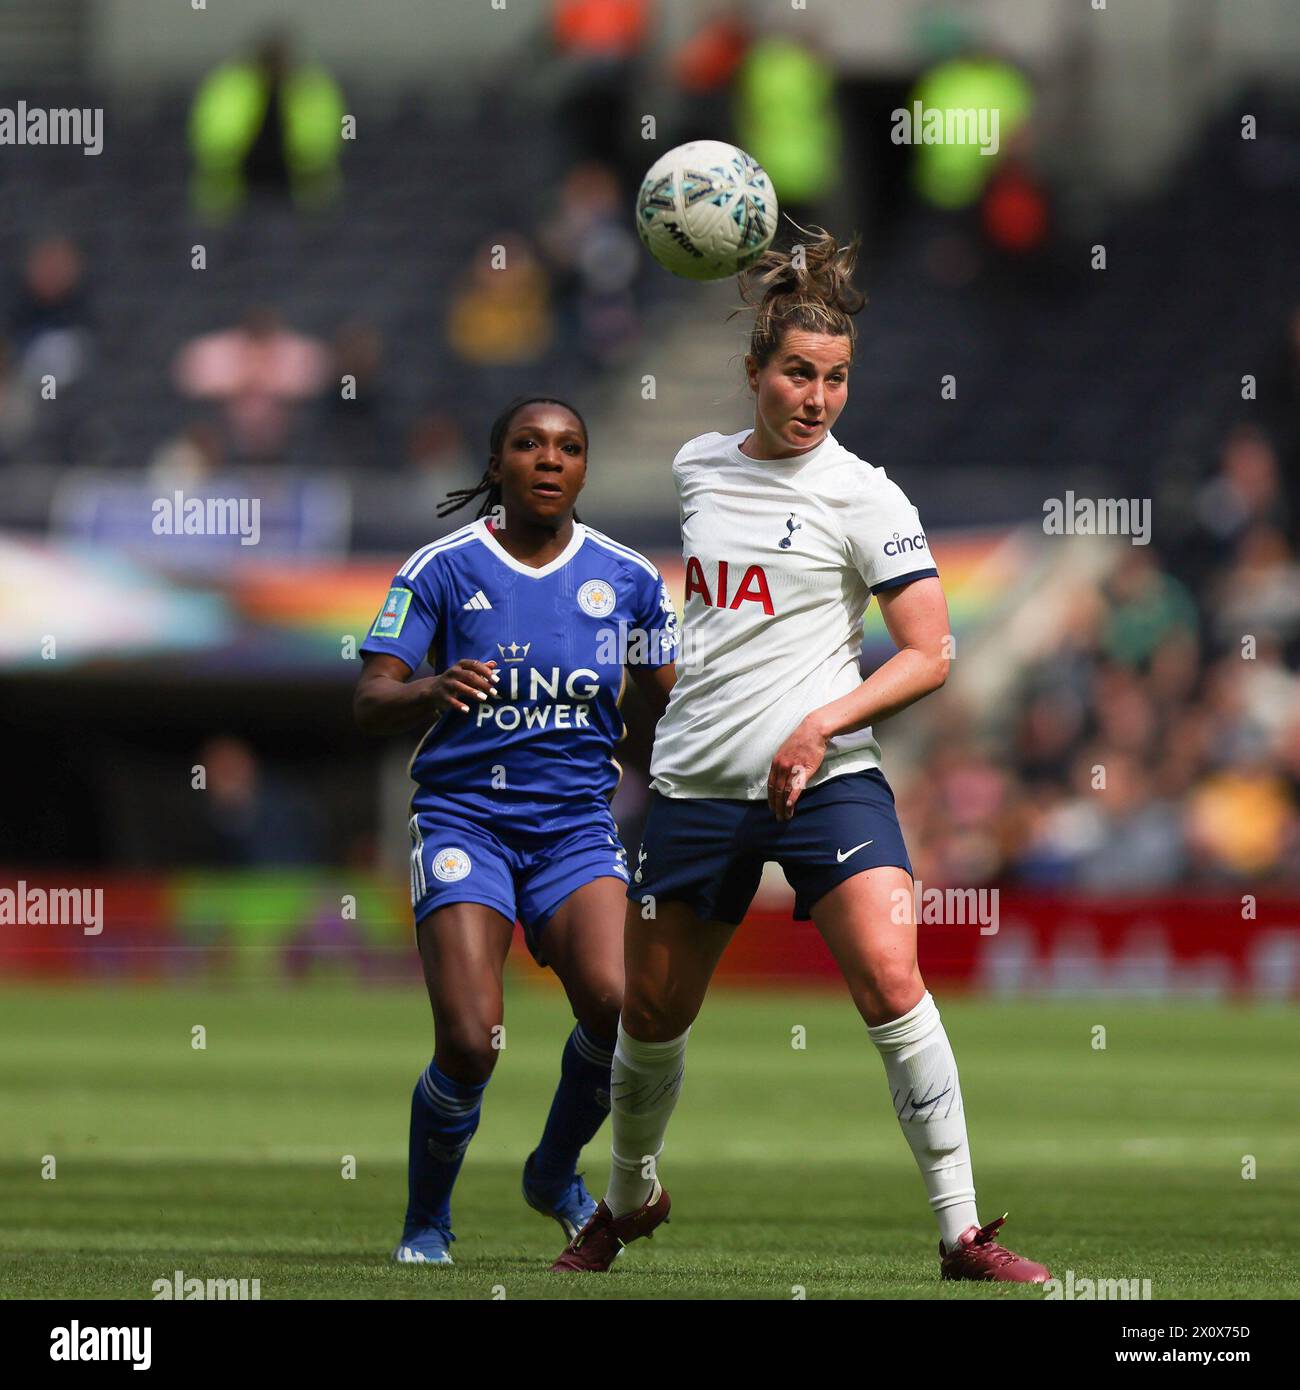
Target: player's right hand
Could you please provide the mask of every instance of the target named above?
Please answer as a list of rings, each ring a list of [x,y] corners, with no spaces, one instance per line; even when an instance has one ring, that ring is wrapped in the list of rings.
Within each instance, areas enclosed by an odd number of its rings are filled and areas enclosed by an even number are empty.
[[[462,659],[431,680],[430,690],[433,707],[441,713],[452,708],[468,714],[472,703],[482,702],[491,696],[499,699],[500,693],[496,686],[499,676],[495,669],[496,661],[481,662],[469,659]]]

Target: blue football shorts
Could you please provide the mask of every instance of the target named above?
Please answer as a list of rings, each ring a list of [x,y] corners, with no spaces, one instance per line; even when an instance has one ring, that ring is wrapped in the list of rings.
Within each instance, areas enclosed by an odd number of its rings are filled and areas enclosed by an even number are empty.
[[[765,861],[778,862],[795,894],[794,919],[810,920],[810,907],[839,883],[866,869],[895,865],[913,873],[889,785],[880,771],[871,769],[833,776],[801,794],[791,820],[779,822],[764,801],[705,798],[668,798],[654,791],[627,897],[636,903],[651,895],[658,901],[687,901],[701,917],[737,924],[743,919],[757,891]]]
[[[544,963],[540,939],[546,922],[569,895],[596,878],[611,877],[628,882],[626,855],[611,814],[603,807],[584,813],[580,822],[543,835],[516,835],[458,811],[422,810],[411,817],[410,885],[414,918],[417,925],[430,913],[451,903],[481,903],[522,924],[529,950],[540,965]]]

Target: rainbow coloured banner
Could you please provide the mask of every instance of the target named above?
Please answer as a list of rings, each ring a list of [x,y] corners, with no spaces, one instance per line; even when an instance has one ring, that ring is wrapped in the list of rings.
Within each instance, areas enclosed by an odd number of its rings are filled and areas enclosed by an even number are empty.
[[[252,558],[223,572],[183,576],[147,567],[110,548],[83,544],[73,547],[0,541],[0,669],[31,667],[44,660],[42,642],[51,627],[46,595],[58,594],[60,646],[52,675],[92,662],[99,668],[127,666],[146,657],[182,656],[195,675],[211,669],[255,675],[289,673],[347,677],[352,666],[346,655],[359,645],[405,556],[323,561]],[[994,619],[1029,562],[1029,540],[1012,528],[935,534],[930,539],[949,605],[953,632],[959,637]],[[648,557],[659,567],[680,614],[684,598],[684,568],[679,554],[655,553]],[[864,623],[864,643],[869,651],[889,644],[877,606],[872,604]]]

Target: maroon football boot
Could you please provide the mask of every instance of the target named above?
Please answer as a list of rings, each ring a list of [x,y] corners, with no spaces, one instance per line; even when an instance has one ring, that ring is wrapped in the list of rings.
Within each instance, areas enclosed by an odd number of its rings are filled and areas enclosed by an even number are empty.
[[[621,1217],[615,1218],[603,1200],[599,1202],[595,1213],[571,1241],[559,1258],[551,1266],[552,1271],[607,1272],[616,1257],[627,1243],[642,1237],[648,1237],[669,1216],[670,1202],[668,1193],[656,1182],[650,1197],[641,1207]]]
[[[981,1227],[970,1226],[963,1232],[951,1252],[940,1241],[941,1276],[945,1279],[987,1280],[1032,1283],[1044,1283],[1050,1278],[1050,1272],[1045,1266],[1020,1255],[997,1243],[994,1238],[1006,1219],[1006,1214]]]

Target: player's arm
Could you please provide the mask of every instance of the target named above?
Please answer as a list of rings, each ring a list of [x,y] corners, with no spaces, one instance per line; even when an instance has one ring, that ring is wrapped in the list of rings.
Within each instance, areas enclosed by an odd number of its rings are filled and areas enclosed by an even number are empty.
[[[474,704],[498,694],[494,682],[495,661],[483,662],[463,659],[439,675],[413,680],[413,669],[402,659],[392,654],[367,654],[354,693],[353,710],[358,727],[368,735],[397,734],[428,723],[449,709],[467,713]]]
[[[661,666],[629,665],[627,669],[651,712],[653,720],[657,722],[666,709],[671,691],[676,681],[675,666],[671,662]]]
[[[768,784],[768,803],[778,819],[788,819],[808,778],[820,767],[830,739],[839,734],[855,732],[891,716],[946,683],[949,664],[948,648],[949,622],[946,601],[940,580],[932,575],[895,588],[881,588],[876,595],[886,627],[898,650],[850,693],[811,712],[783,744],[773,761]]]
[[[881,589],[875,596],[890,636],[898,650],[851,693],[821,708],[810,717],[827,738],[843,733],[854,732],[893,715],[946,683],[949,665],[948,646],[949,616],[940,579],[928,576],[895,589]]]

